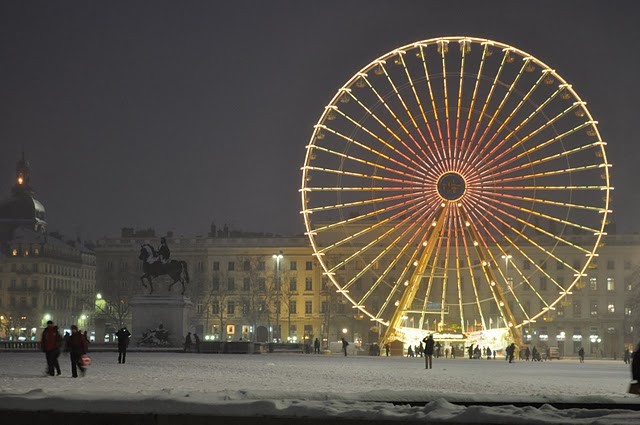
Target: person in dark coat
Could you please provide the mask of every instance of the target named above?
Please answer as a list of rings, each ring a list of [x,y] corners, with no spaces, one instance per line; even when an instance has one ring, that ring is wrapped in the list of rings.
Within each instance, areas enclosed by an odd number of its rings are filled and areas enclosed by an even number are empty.
[[[640,382],[640,342],[632,354],[631,364],[632,380],[639,382]]]
[[[510,364],[511,363],[512,363],[514,358],[515,350],[515,343],[511,343],[507,348],[506,350],[507,358]]]
[[[194,332],[194,340],[196,348],[197,353],[200,353],[200,339],[196,332],[195,334]]]
[[[435,341],[433,340],[433,336],[431,333],[429,336],[424,338],[422,341],[425,344],[424,349],[425,365],[425,369],[432,369],[432,357],[433,359]]]
[[[580,363],[584,363],[584,360],[585,352],[583,347],[581,347],[578,352],[579,359]]]
[[[82,363],[82,356],[86,354],[88,348],[87,341],[83,334],[79,332],[78,327],[74,324],[71,328],[72,332],[67,343],[66,351],[70,352],[72,372],[72,377],[77,378],[78,375],[77,370],[79,369],[82,376],[85,376],[86,369]]]
[[[627,348],[626,347],[624,352],[623,359],[623,360],[625,364],[630,364],[631,362],[630,350]]]
[[[315,338],[314,343],[314,354],[320,354],[320,342],[318,338]]]
[[[342,349],[344,353],[344,356],[347,356],[347,348],[349,344],[344,338],[341,338],[342,345]]]
[[[127,348],[129,344],[131,334],[126,327],[123,327],[115,334],[118,339],[118,363],[124,364],[126,361],[126,356]]]
[[[47,374],[54,377],[54,370],[60,376],[61,371],[58,359],[62,342],[62,338],[54,324],[50,319],[47,323],[47,328],[44,329],[41,340],[41,350],[45,353],[47,364]]]
[[[191,338],[191,334],[189,331],[185,338],[184,347],[184,352],[188,352],[187,351],[191,352],[191,346],[192,342]]]

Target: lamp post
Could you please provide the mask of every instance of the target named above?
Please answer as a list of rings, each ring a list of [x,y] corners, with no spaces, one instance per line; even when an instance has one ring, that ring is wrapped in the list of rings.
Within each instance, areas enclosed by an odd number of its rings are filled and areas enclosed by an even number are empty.
[[[281,309],[280,300],[280,262],[283,258],[282,251],[277,254],[275,254],[271,257],[276,261],[275,268],[275,277],[276,301],[276,333],[275,337],[277,342],[280,342],[281,337],[280,333],[280,307]]]

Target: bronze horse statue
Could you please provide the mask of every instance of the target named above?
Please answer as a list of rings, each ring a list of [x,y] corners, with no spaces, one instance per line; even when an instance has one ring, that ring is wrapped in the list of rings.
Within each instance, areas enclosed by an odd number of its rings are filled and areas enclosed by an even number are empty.
[[[189,276],[187,268],[187,263],[184,261],[172,260],[164,264],[158,256],[154,247],[148,244],[141,245],[139,258],[143,263],[143,270],[144,274],[140,277],[141,282],[144,287],[148,287],[144,280],[146,278],[149,284],[150,292],[151,295],[153,292],[152,278],[164,275],[170,276],[173,281],[169,286],[169,291],[171,291],[172,286],[178,282],[182,284],[182,293],[184,296],[185,290],[185,283],[189,283]]]

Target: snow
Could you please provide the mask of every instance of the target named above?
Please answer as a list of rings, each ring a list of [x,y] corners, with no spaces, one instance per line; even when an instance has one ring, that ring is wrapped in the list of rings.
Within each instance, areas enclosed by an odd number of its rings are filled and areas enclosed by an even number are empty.
[[[91,353],[92,365],[84,378],[71,379],[68,355],[60,357],[63,374],[57,377],[44,376],[45,360],[42,353],[0,353],[0,409],[76,411],[88,409],[93,412],[168,413],[187,413],[209,415],[341,418],[459,423],[497,423],[640,424],[640,411],[609,408],[616,404],[640,406],[640,398],[626,393],[630,378],[629,367],[618,360],[587,360],[582,365],[576,360],[508,363],[502,360],[435,359],[433,369],[425,371],[423,358],[287,354],[236,355],[182,353],[150,353],[130,352],[124,365],[117,364],[117,353]],[[510,403],[552,403],[604,404],[608,409],[557,409],[547,404],[540,407],[515,407]],[[501,406],[458,406],[452,402],[504,402]],[[389,402],[425,402],[423,406],[395,405]]]

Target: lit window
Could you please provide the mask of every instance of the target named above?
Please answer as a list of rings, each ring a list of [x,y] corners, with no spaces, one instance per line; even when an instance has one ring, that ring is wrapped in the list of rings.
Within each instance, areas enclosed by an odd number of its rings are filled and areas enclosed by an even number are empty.
[[[610,291],[614,291],[615,289],[615,283],[614,278],[610,277],[608,278],[607,279],[607,290]]]
[[[615,305],[613,303],[609,303],[607,308],[609,313],[615,313]]]

